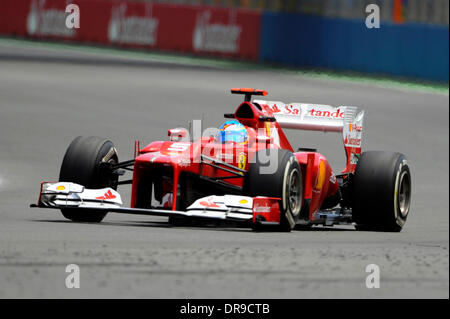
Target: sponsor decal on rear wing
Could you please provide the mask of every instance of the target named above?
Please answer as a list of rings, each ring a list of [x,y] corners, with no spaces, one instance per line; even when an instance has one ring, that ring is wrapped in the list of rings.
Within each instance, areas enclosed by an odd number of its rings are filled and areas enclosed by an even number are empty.
[[[268,111],[272,113],[279,125],[283,128],[305,130],[310,130],[328,132],[342,132],[343,140],[347,158],[347,165],[343,172],[353,172],[356,166],[357,161],[361,153],[361,141],[363,129],[363,124],[364,112],[363,110],[358,113],[358,108],[354,106],[334,106],[318,104],[298,103],[290,103],[286,104],[279,101],[254,100],[253,102],[259,104]]]
[[[351,106],[342,106],[334,107],[329,105],[300,103],[290,103],[286,104],[279,101],[254,100],[252,101],[261,105],[266,105],[274,116],[281,127],[284,128],[321,131],[330,132],[343,132],[344,123],[348,120],[352,120],[356,115],[357,107]],[[352,116],[346,118],[346,113]]]

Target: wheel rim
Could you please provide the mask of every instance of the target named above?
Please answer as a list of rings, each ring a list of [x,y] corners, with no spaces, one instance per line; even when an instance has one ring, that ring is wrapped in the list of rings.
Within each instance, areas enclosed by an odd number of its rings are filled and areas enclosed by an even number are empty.
[[[409,211],[410,205],[411,191],[411,187],[409,174],[405,171],[401,174],[398,193],[398,200],[399,210],[402,217],[406,217]]]
[[[111,170],[110,172],[108,169],[108,171],[104,173],[104,175],[103,179],[105,184],[104,187],[110,187],[116,190],[117,188],[117,184],[118,180],[117,175],[114,175]],[[118,160],[114,157],[110,159],[109,159],[107,163],[111,165],[114,165],[118,163]]]
[[[289,179],[288,184],[289,182],[288,200],[290,209],[293,215],[295,215],[299,213],[301,204],[301,192],[300,177],[299,172],[297,169],[293,169],[289,175]]]

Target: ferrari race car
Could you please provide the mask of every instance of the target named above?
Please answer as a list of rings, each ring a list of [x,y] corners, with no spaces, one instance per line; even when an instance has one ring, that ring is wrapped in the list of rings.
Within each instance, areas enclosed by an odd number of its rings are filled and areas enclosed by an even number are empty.
[[[226,122],[212,134],[201,133],[195,138],[195,127],[170,129],[168,141],[155,141],[142,148],[136,141],[134,159],[120,162],[114,144],[109,140],[96,137],[76,137],[66,151],[60,171],[59,182],[42,182],[38,202],[31,207],[60,209],[65,218],[77,222],[101,222],[108,212],[147,215],[167,216],[170,223],[177,225],[190,221],[230,221],[261,230],[289,231],[317,225],[354,224],[356,229],[399,232],[405,224],[410,209],[411,191],[411,179],[409,167],[405,156],[399,153],[379,151],[361,152],[364,111],[357,112],[357,107],[278,102],[252,99],[253,95],[266,96],[267,91],[236,87],[230,92],[246,96],[234,113],[225,114]],[[314,149],[300,148],[295,151],[284,134],[282,128],[342,133],[347,162],[343,172],[336,174],[325,157]],[[124,207],[117,187],[126,184],[131,184],[131,207]],[[132,180],[119,180],[126,170],[132,171]]]

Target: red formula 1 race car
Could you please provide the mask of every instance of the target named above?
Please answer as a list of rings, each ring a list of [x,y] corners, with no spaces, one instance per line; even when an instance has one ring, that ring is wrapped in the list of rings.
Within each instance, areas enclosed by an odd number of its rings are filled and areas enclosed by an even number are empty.
[[[111,141],[95,137],[77,137],[70,145],[65,154],[60,171],[59,182],[42,182],[38,203],[35,207],[60,209],[65,218],[78,222],[100,222],[108,212],[148,215],[167,216],[172,224],[195,220],[227,220],[248,225],[255,229],[274,229],[285,231],[317,225],[354,224],[357,229],[399,232],[404,225],[410,209],[411,189],[411,177],[406,157],[399,153],[373,151],[361,153],[364,111],[357,112],[357,107],[277,102],[251,99],[253,95],[267,95],[266,91],[238,87],[230,92],[244,95],[245,99],[233,113],[225,114],[226,122],[210,134],[201,133],[195,139],[197,124],[193,123],[189,130],[178,128],[168,130],[169,140],[152,142],[143,148],[135,142],[135,158],[120,163],[115,146]],[[345,169],[339,174],[334,173],[325,157],[313,149],[299,149],[296,153],[281,128],[337,132],[342,134],[347,160]],[[131,183],[131,207],[123,207],[117,186]],[[119,181],[125,170],[133,170],[133,179]]]

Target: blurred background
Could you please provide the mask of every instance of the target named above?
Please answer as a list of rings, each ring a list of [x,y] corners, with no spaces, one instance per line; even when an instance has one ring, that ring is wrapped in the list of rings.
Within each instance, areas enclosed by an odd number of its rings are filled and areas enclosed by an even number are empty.
[[[448,25],[449,21],[449,1],[445,0],[137,0],[143,2],[201,5],[207,5],[227,7],[249,8],[254,9],[310,14],[322,16],[332,17],[360,19],[366,17],[365,11],[365,7],[370,4],[376,4],[380,7],[382,14],[381,18],[386,22],[409,23],[423,23]]]
[[[303,69],[342,71],[387,76],[417,81],[448,83],[449,55],[448,35],[449,17],[449,0],[216,0],[1,0],[0,5],[0,37],[22,37],[45,40],[112,46],[231,59],[236,59]],[[65,22],[68,15],[64,9],[72,2],[80,7],[80,29],[66,28]],[[369,4],[376,4],[379,8],[380,28],[366,28],[366,19],[372,12],[366,12]]]
[[[0,298],[370,298],[449,298],[449,112],[448,73],[449,67],[448,0],[287,0],[216,1],[212,0],[131,1],[117,0],[0,0]],[[245,229],[221,228],[171,227],[166,218],[109,214],[102,224],[68,223],[58,211],[30,209],[28,204],[35,203],[41,180],[57,180],[66,148],[77,135],[98,136],[110,139],[118,149],[120,160],[129,160],[134,154],[134,140],[140,140],[142,147],[155,140],[166,140],[168,128],[186,127],[190,119],[203,119],[204,127],[217,127],[224,122],[223,114],[233,112],[243,97],[229,94],[231,87],[251,87],[268,90],[270,100],[338,105],[354,105],[365,111],[363,143],[364,150],[383,150],[404,153],[411,168],[413,187],[411,214],[402,233],[359,232],[348,226],[320,227],[288,234],[254,232]],[[345,154],[340,134],[286,130],[292,148],[305,147],[317,148],[330,162],[336,173],[345,167]],[[81,289],[67,289],[65,267],[73,262],[81,266]],[[381,289],[366,289],[366,266],[373,263],[381,268]],[[378,4],[381,28],[366,28],[368,4]],[[69,28],[77,19],[65,10],[72,3],[79,7],[80,28]],[[124,184],[119,189],[125,205],[129,205],[131,188]]]

